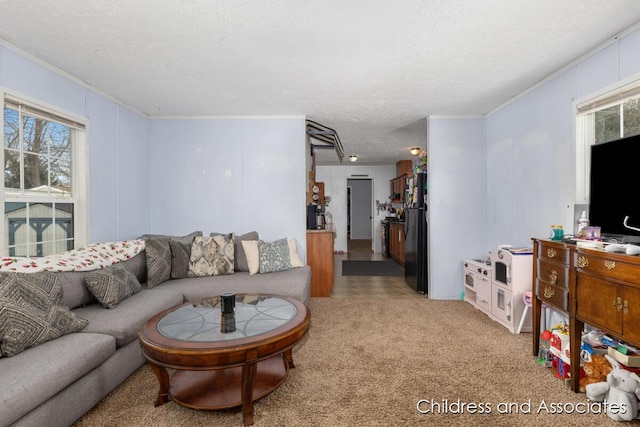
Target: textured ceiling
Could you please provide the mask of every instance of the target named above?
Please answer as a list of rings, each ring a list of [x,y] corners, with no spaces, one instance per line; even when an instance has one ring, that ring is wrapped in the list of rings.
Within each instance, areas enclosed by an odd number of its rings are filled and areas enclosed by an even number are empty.
[[[253,116],[304,115],[338,131],[347,156],[355,153],[363,164],[390,163],[407,157],[410,146],[426,146],[426,116],[431,115],[483,115],[640,21],[640,1],[632,0],[269,0],[0,0],[0,39],[52,65],[150,116]],[[336,154],[322,149],[317,164],[337,163]]]

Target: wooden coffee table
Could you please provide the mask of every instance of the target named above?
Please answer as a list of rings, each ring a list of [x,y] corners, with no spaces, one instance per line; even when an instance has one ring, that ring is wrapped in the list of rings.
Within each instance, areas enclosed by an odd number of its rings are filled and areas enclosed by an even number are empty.
[[[292,298],[282,296],[253,294],[237,294],[234,315],[222,314],[218,296],[179,305],[158,313],[146,322],[138,333],[144,356],[159,380],[159,391],[155,406],[159,406],[171,400],[183,406],[195,409],[212,410],[242,406],[244,426],[253,424],[253,402],[263,397],[278,387],[286,377],[289,369],[294,367],[292,356],[292,348],[301,341],[308,331],[310,312],[305,304]]]

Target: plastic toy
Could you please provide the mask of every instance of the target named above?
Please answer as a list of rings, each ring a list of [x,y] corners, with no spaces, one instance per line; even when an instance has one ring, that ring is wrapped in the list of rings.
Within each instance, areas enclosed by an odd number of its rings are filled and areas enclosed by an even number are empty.
[[[585,376],[579,379],[579,391],[585,393],[587,385],[602,382],[606,382],[607,376],[612,370],[612,367],[605,357],[597,354],[591,354],[591,360],[587,362],[583,365],[583,369]]]
[[[552,367],[552,355],[550,351],[550,344],[549,340],[551,336],[551,331],[545,330],[541,335],[539,345],[539,350],[537,363],[544,367]]]
[[[616,405],[621,409],[616,411],[607,411],[607,415],[615,421],[630,421],[635,419],[638,414],[638,399],[640,399],[640,377],[636,374],[621,368],[619,363],[610,356],[604,355],[612,366],[612,370],[607,376],[606,382],[602,382],[586,385],[586,393],[588,398],[593,401],[600,402],[606,401],[609,405]]]

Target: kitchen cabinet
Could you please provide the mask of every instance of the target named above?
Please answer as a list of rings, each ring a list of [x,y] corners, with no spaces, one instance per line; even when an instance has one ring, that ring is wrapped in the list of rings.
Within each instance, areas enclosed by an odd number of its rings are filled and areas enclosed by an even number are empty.
[[[389,242],[390,254],[393,260],[401,266],[404,267],[405,257],[405,249],[404,226],[404,222],[392,222],[390,225]]]
[[[307,254],[307,263],[311,268],[312,272],[311,283],[311,297],[326,297],[330,296],[334,283],[334,234],[333,230],[307,230],[306,246]]]
[[[401,176],[410,173],[413,167],[412,162],[413,164],[412,160],[402,160],[397,162],[396,163],[396,176]]]
[[[412,169],[412,160],[403,160],[396,163],[396,178],[390,180],[390,201],[395,202],[401,203],[405,201],[405,192],[408,175]]]
[[[613,337],[640,347],[640,284],[640,257],[617,253],[610,253],[597,249],[590,249],[548,240],[534,239],[534,269],[533,278],[536,285],[536,292],[533,301],[533,355],[538,356],[540,340],[541,309],[543,303],[567,314],[569,320],[570,340],[570,357],[571,389],[577,393],[579,387],[581,335],[586,325],[599,329]]]
[[[397,177],[390,181],[390,192],[391,190],[390,201],[400,203],[404,202],[405,196],[405,191],[407,178],[407,174],[403,176]]]

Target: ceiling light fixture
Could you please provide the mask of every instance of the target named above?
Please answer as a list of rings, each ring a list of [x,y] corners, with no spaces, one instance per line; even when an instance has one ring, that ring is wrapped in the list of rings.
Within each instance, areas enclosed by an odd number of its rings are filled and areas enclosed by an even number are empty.
[[[349,157],[349,161],[352,162],[352,163],[357,161],[357,156],[355,155],[350,155]]]
[[[414,147],[409,150],[411,154],[411,155],[416,156],[420,153],[420,148],[418,147]]]

